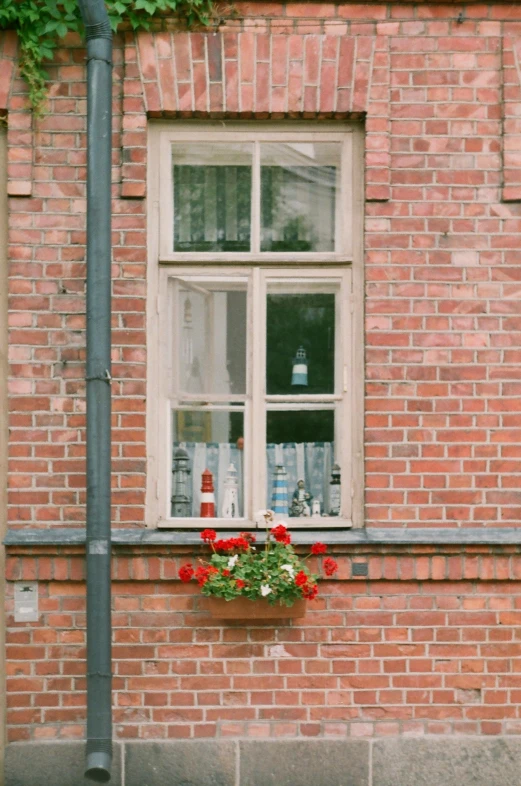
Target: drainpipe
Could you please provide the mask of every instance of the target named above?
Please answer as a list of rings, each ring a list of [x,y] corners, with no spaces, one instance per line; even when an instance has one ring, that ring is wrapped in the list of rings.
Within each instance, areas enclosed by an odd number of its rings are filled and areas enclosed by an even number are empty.
[[[87,326],[86,393],[87,407],[87,488],[86,563],[87,585],[87,716],[86,777],[98,783],[109,782],[111,775],[112,752],[111,597],[111,393],[110,387],[111,315],[111,220],[112,88],[112,32],[103,0],[78,0],[86,30],[87,50],[87,294],[86,298]]]

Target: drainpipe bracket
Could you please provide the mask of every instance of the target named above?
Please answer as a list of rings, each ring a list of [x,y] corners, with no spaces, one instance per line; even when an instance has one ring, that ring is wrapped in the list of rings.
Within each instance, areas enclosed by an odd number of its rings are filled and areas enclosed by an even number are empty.
[[[106,382],[111,385],[112,379],[111,374],[107,368],[102,374],[97,374],[86,376],[85,378],[87,382],[97,380]]]

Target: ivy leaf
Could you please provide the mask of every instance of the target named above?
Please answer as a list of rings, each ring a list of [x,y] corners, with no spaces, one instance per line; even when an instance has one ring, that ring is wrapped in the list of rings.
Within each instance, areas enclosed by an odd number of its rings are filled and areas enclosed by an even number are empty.
[[[56,32],[59,38],[62,39],[67,35],[68,31],[68,27],[65,23],[61,22],[56,28]]]

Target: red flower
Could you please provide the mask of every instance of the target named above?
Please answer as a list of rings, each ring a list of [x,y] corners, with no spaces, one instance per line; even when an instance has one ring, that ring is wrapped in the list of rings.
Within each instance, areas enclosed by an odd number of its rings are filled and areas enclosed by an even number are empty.
[[[231,575],[230,570],[226,569],[225,568],[222,572],[222,576],[227,578]]]
[[[199,586],[203,586],[206,582],[208,578],[208,574],[209,572],[207,567],[203,566],[198,566],[195,572],[195,577],[199,585]]]
[[[211,574],[214,574],[219,572],[215,567],[211,566],[199,566],[195,572],[195,577],[201,587],[207,582]]]
[[[295,580],[295,584],[302,587],[306,585],[308,580],[308,576],[307,575],[304,571],[301,571],[296,575]]]
[[[185,582],[189,582],[193,577],[195,572],[194,569],[190,563],[188,563],[180,567],[178,574],[181,581]]]
[[[226,539],[221,539],[215,542],[214,546],[216,551],[222,551],[226,552],[235,551],[246,551],[249,549],[250,545],[247,539],[243,537],[236,537],[232,538]]]
[[[270,531],[272,535],[276,541],[285,545],[289,545],[291,542],[291,537],[287,531],[287,528],[283,524],[279,524]]]
[[[241,590],[242,589],[246,586],[246,582],[245,581],[241,579],[237,579],[236,581],[236,585],[237,589]]]
[[[316,584],[312,585],[307,584],[302,587],[302,594],[305,599],[310,600],[314,600],[318,593],[318,587]]]
[[[335,560],[328,556],[323,563],[324,570],[327,576],[333,576],[338,569],[338,564]]]
[[[210,543],[216,540],[217,534],[215,530],[211,529],[205,529],[201,532],[200,536],[203,541],[204,542],[209,544]]]
[[[327,552],[327,546],[320,542],[316,542],[318,543],[313,544],[311,548],[311,554],[316,555],[323,554]]]

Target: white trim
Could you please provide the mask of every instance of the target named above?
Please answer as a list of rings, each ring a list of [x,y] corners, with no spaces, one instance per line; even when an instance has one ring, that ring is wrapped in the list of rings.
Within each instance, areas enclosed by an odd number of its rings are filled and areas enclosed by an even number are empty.
[[[147,484],[146,525],[163,528],[197,528],[209,525],[208,518],[170,518],[172,408],[188,409],[202,401],[199,394],[176,393],[172,386],[176,322],[171,317],[173,310],[171,281],[175,279],[201,293],[210,294],[212,283],[225,283],[232,288],[235,279],[248,279],[247,378],[246,395],[204,394],[207,410],[235,409],[244,413],[244,519],[211,519],[211,525],[217,529],[255,526],[252,513],[266,507],[266,411],[299,409],[335,410],[335,459],[342,467],[342,516],[287,520],[292,529],[361,526],[363,522],[363,292],[362,221],[363,134],[352,126],[320,127],[320,131],[310,131],[310,125],[297,123],[267,125],[179,123],[151,123],[149,138],[149,191],[151,208],[148,215],[147,374]],[[244,254],[171,252],[173,225],[172,142],[253,141],[253,161],[259,161],[259,141],[294,141],[298,134],[298,141],[342,141],[341,187],[336,208],[336,231],[343,229],[336,252],[260,253],[260,180],[258,167],[253,166],[252,251]],[[289,285],[292,292],[302,289],[328,292],[339,291],[336,311],[335,392],[321,395],[266,396],[265,381],[266,349],[266,294],[268,282],[275,288]]]

